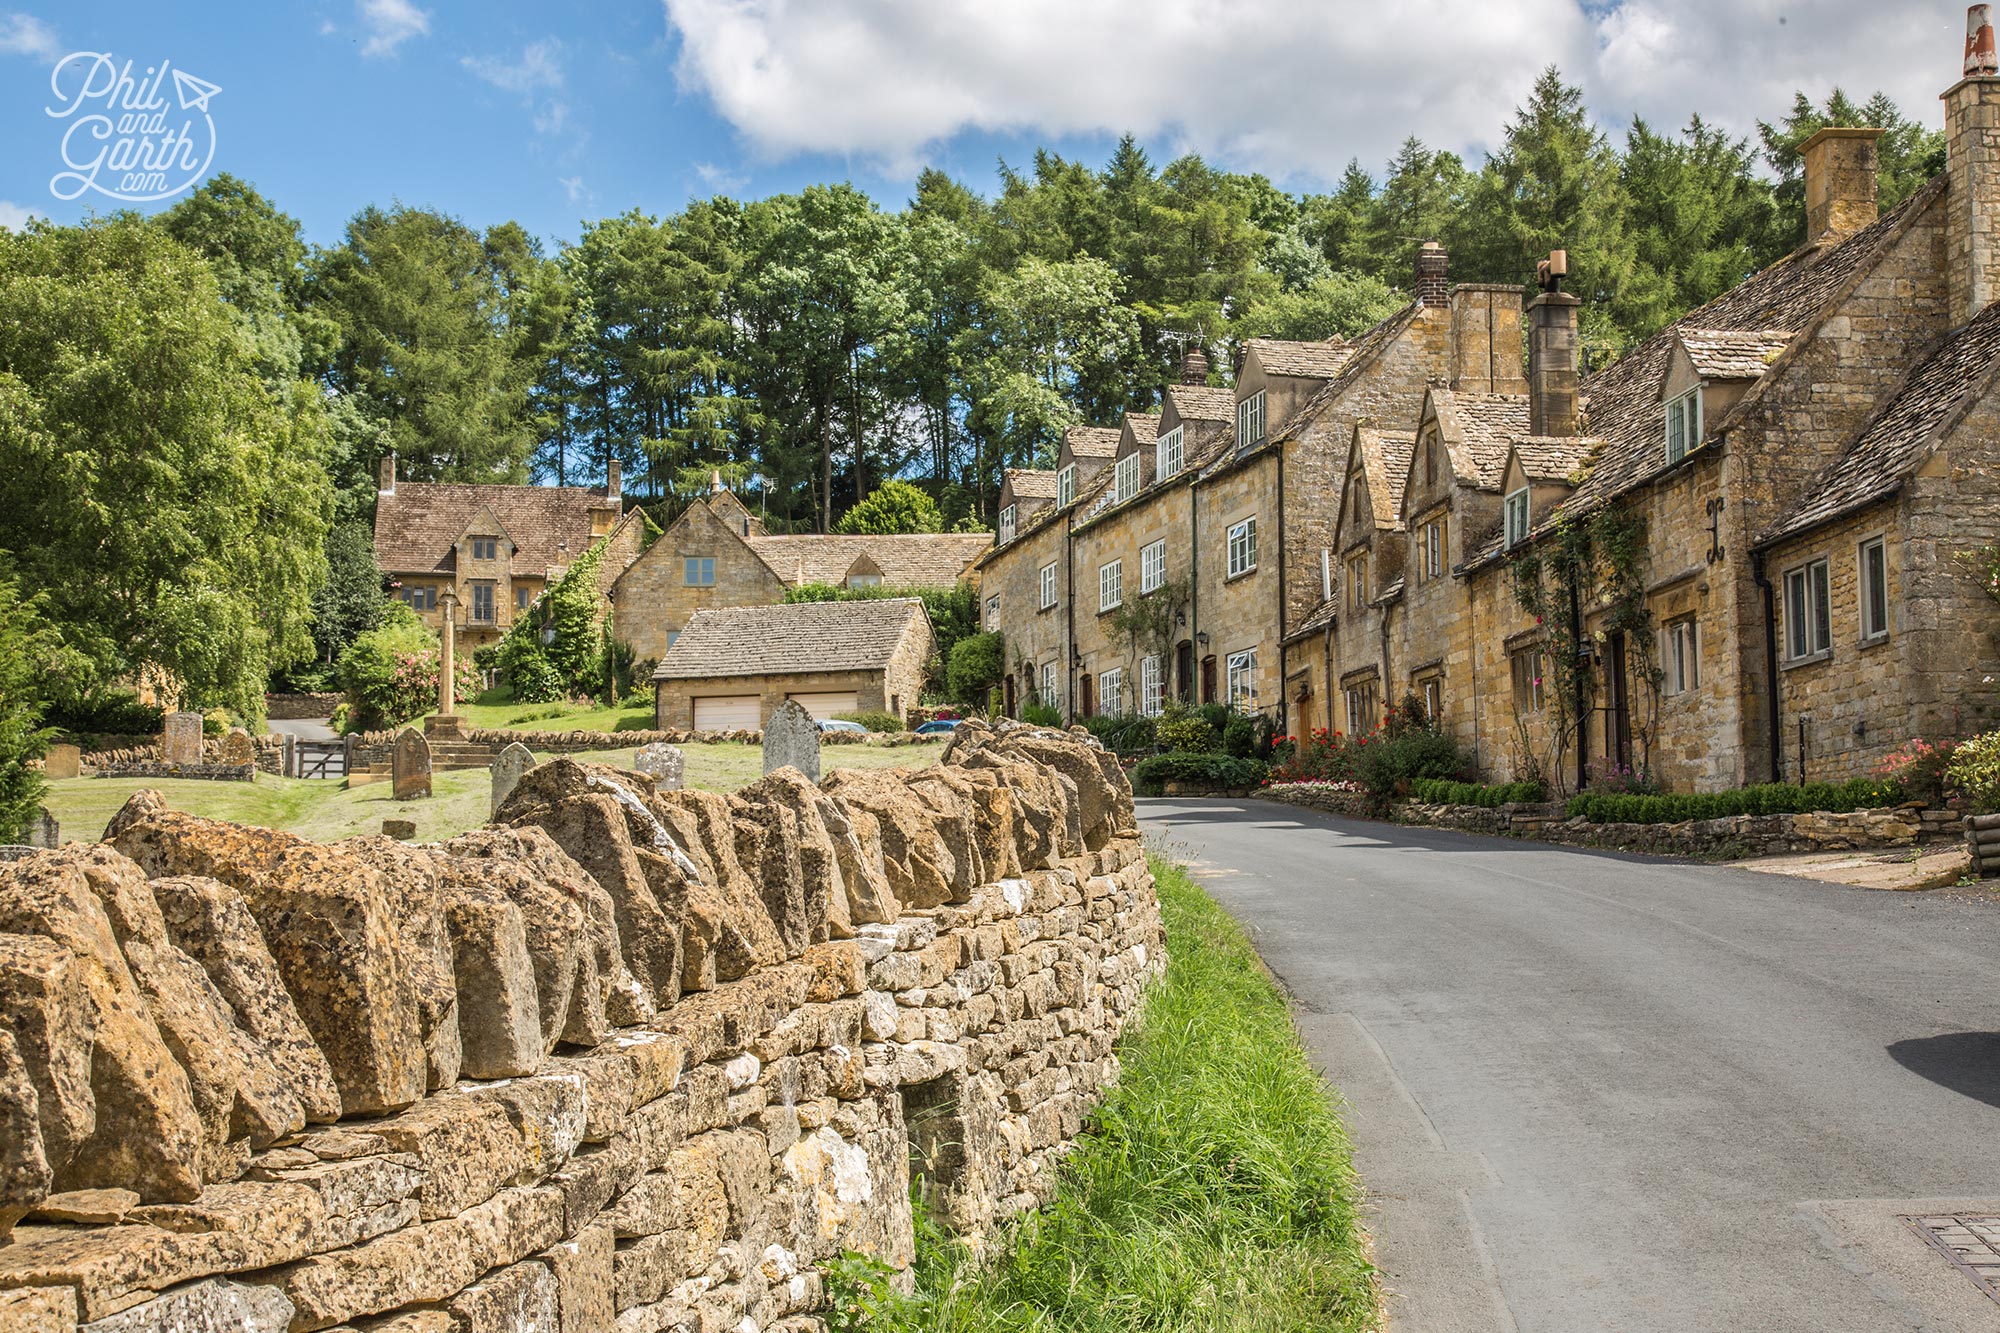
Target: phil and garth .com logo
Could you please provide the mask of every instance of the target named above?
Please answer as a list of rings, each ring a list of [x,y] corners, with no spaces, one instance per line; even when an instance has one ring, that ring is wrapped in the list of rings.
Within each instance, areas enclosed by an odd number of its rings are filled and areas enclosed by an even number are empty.
[[[204,176],[215,155],[216,131],[208,104],[222,89],[164,61],[136,72],[133,60],[119,61],[108,52],[75,52],[57,62],[51,73],[52,100],[45,114],[65,124],[59,146],[63,168],[50,179],[51,194],[67,202],[92,192],[110,199],[135,203],[162,200],[189,189]]]

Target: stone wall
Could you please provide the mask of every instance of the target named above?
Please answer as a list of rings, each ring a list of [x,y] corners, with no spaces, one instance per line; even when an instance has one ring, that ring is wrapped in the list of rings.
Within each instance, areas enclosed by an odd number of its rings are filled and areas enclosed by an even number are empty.
[[[269,693],[265,695],[266,714],[268,718],[282,720],[328,718],[345,697],[340,692],[327,693]]]
[[[822,1266],[851,1250],[903,1267],[912,1260],[912,1170],[946,1223],[974,1235],[1050,1196],[1057,1163],[1117,1067],[1113,1043],[1164,956],[1158,911],[1123,776],[1107,752],[1063,732],[970,726],[930,770],[834,773],[821,788],[784,769],[734,795],[656,791],[649,777],[560,758],[528,772],[490,826],[430,847],[371,837],[327,845],[171,812],[150,792],[134,797],[97,844],[31,855],[0,870],[0,1224],[0,1326],[10,1329],[475,1330],[806,1330],[823,1296]]]

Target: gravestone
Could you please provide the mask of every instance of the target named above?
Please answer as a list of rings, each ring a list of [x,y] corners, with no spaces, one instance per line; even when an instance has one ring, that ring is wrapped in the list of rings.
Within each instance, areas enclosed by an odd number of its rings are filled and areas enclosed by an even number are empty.
[[[255,744],[249,733],[241,727],[233,727],[224,735],[220,748],[220,763],[232,766],[254,765],[256,760]]]
[[[42,849],[55,849],[61,845],[60,824],[46,807],[41,807],[31,819],[27,835],[29,846]]]
[[[162,763],[190,765],[203,763],[203,718],[201,713],[183,711],[166,714],[161,745]]]
[[[408,800],[432,796],[432,758],[429,744],[421,734],[407,727],[394,740],[391,759],[394,799]]]
[[[491,766],[491,812],[496,814],[521,778],[536,762],[532,752],[524,744],[513,742],[507,745],[494,760]]]
[[[403,841],[413,841],[416,837],[416,822],[412,820],[392,818],[385,818],[382,822],[382,834],[387,837]]]
[[[785,766],[796,767],[816,784],[820,778],[820,729],[811,714],[795,700],[787,699],[772,713],[763,730],[763,771],[767,774]]]
[[[679,748],[665,742],[654,742],[640,747],[634,761],[634,771],[654,777],[657,789],[664,791],[681,791],[684,781],[685,756]]]
[[[45,775],[50,781],[80,777],[80,748],[72,744],[56,744],[50,746],[45,757]]]

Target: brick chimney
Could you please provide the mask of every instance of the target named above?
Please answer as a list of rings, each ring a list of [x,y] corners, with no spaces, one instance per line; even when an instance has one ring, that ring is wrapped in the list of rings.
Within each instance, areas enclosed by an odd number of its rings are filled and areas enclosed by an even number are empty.
[[[392,450],[380,460],[378,490],[381,495],[395,495],[396,455]]]
[[[1184,356],[1180,376],[1180,384],[1191,386],[1207,386],[1211,363],[1199,346],[1191,346]]]
[[[1432,240],[1423,243],[1417,252],[1414,275],[1414,292],[1416,301],[1421,305],[1430,308],[1443,308],[1450,302],[1449,259],[1446,250],[1439,242]]]
[[[1525,308],[1529,319],[1529,359],[1530,431],[1531,435],[1573,437],[1579,432],[1579,348],[1578,313],[1582,300],[1559,289],[1567,270],[1566,252],[1558,250],[1538,265],[1538,282],[1543,291]]]
[[[607,470],[607,497],[612,500],[620,500],[622,492],[622,465],[620,460],[615,457],[609,460]]]
[[[1942,95],[1946,108],[1947,168],[1950,180],[1947,197],[1946,236],[1952,325],[1968,323],[2000,295],[2000,63],[1997,59],[1991,5],[1982,3],[1969,6],[1962,80]]]
[[[1806,215],[1806,242],[1811,243],[1835,243],[1871,225],[1877,218],[1878,140],[1885,131],[1878,128],[1829,127],[1819,130],[1802,146]]]

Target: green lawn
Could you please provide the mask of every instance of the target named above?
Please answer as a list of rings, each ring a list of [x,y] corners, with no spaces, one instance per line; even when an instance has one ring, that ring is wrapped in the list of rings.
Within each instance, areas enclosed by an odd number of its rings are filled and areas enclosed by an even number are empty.
[[[414,818],[419,840],[437,840],[486,822],[491,781],[486,769],[437,772],[431,799],[397,803],[386,780],[349,789],[342,781],[287,779],[260,774],[253,783],[79,777],[50,783],[46,803],[61,824],[65,841],[94,840],[134,791],[158,789],[170,807],[201,815],[290,831],[321,842],[378,831],[384,818]],[[685,745],[687,783],[708,790],[731,791],[761,776],[761,749],[753,744]],[[829,746],[822,751],[825,768],[923,767],[935,762],[944,746],[939,742],[902,747]],[[630,767],[637,751],[635,747],[582,753],[572,757]]]
[[[985,1266],[934,1227],[920,1226],[916,1297],[900,1299],[883,1284],[836,1283],[875,1311],[854,1325],[904,1333],[1143,1333],[1319,1333],[1375,1329],[1378,1308],[1349,1143],[1328,1089],[1308,1062],[1283,995],[1234,921],[1177,865],[1154,859],[1168,939],[1169,970],[1149,990],[1142,1022],[1119,1044],[1124,1076],[1096,1113],[1094,1126],[1066,1161],[1056,1200],[1012,1230]]]
[[[481,703],[463,702],[456,705],[457,714],[466,719],[468,727],[530,731],[594,730],[608,733],[654,729],[654,707],[651,695],[630,700],[615,708],[551,703],[540,704],[512,702]],[[421,729],[423,721],[419,718],[404,724]]]

